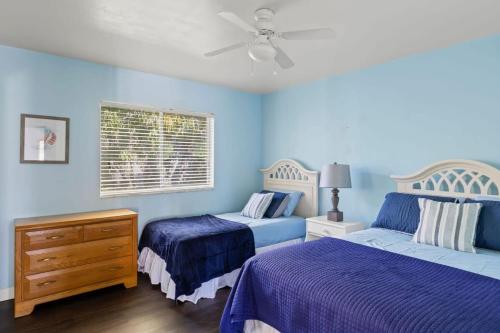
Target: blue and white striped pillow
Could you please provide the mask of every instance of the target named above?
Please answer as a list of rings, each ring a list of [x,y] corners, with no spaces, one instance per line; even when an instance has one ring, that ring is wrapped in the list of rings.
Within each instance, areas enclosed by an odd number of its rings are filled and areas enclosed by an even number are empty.
[[[416,232],[413,238],[413,242],[437,246],[465,252],[475,253],[474,243],[479,214],[482,206],[480,203],[462,203],[458,204],[445,202],[439,202],[419,197],[418,201],[420,209],[420,223]]]
[[[270,216],[267,216],[267,214],[270,214],[269,209],[272,207],[269,207],[268,212],[267,210],[265,216],[271,218],[276,218],[282,216],[285,209],[286,209],[290,199],[290,197],[289,195],[285,195],[282,199],[281,203],[279,205]],[[274,201],[274,196],[273,199]]]
[[[263,194],[259,193],[253,193],[249,200],[242,211],[240,215],[256,219],[261,219],[271,203],[274,193],[267,193]]]
[[[276,218],[282,216],[284,211],[286,208],[288,204],[290,198],[288,194],[280,192],[276,192],[265,190],[264,190],[259,193],[272,193],[274,194],[271,203],[266,211],[264,215],[264,217],[271,218]]]

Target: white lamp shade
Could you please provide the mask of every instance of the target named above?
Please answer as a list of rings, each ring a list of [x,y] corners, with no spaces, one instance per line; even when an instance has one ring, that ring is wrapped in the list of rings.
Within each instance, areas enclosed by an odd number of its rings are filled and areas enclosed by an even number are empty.
[[[325,188],[351,188],[351,184],[350,171],[349,165],[343,164],[338,164],[334,163],[323,166],[322,171],[320,177],[320,187]]]

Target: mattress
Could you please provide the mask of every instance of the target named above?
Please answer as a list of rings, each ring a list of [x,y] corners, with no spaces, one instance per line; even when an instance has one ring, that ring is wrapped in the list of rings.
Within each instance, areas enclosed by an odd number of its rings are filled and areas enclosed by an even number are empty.
[[[345,240],[364,245],[432,262],[464,270],[497,279],[500,279],[500,252],[478,248],[476,254],[463,252],[424,244],[420,244],[412,242],[412,235],[392,230],[377,228],[370,228],[365,230],[349,234],[342,237]]]
[[[270,219],[266,218],[262,219],[255,219],[243,216],[238,212],[231,213],[225,213],[216,216],[222,219],[228,220],[245,224],[253,230],[255,247],[258,248],[267,246],[299,238],[304,238],[306,231],[306,223],[304,218],[296,216],[274,218]]]

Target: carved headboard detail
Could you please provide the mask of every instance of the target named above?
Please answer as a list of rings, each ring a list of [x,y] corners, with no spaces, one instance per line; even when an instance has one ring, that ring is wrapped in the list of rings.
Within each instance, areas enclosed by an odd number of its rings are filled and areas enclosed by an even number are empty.
[[[489,196],[499,196],[500,184],[500,170],[492,166],[481,162],[469,160],[446,160],[431,165],[412,175],[406,176],[390,176],[396,181],[398,192],[418,194],[423,194],[447,196],[462,197]]]
[[[263,173],[263,186],[265,190],[288,191],[296,191],[303,192],[304,194],[294,214],[298,216],[307,217],[317,216],[318,212],[318,183],[319,173],[316,171],[308,170],[302,166],[299,162],[289,159],[282,159],[274,163],[271,167],[259,170]]]

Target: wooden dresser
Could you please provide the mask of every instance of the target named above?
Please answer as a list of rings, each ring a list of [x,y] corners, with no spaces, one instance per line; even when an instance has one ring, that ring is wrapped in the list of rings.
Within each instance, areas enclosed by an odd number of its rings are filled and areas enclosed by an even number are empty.
[[[34,305],[117,284],[123,284],[128,288],[137,286],[137,213],[127,209],[113,210],[63,215],[16,219],[15,224],[15,317],[27,315],[33,311]]]

